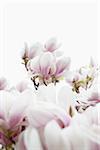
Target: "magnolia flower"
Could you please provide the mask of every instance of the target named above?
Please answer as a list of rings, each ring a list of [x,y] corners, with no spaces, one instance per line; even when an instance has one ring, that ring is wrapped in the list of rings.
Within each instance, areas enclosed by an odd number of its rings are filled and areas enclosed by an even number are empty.
[[[50,39],[46,42],[44,46],[45,50],[46,51],[53,52],[59,48],[60,46],[60,44],[58,44],[56,38],[52,38]]]
[[[21,55],[22,59],[27,58],[30,60],[30,59],[34,58],[34,57],[42,52],[42,45],[39,43],[34,44],[32,47],[28,48],[28,46],[25,42],[25,49],[23,50]]]
[[[48,52],[50,52],[56,57],[62,56],[63,54],[63,52],[59,50],[58,50],[61,45],[61,44],[58,43],[56,38],[52,38],[50,39],[45,43],[44,48],[44,52],[50,51]]]
[[[89,107],[84,113],[80,114],[77,115],[79,116],[73,116],[75,117],[74,119],[76,120],[72,120],[77,124],[79,124],[80,131],[81,130],[83,131],[83,135],[86,139],[88,143],[86,146],[88,146],[86,147],[94,150],[99,150],[100,148],[100,104],[99,104],[94,107]]]
[[[46,103],[42,102],[43,103],[38,103],[35,107],[29,110],[29,115],[28,117],[30,125],[25,132],[23,132],[19,138],[18,144],[17,145],[17,149],[23,148],[21,149],[25,150],[24,149],[26,150],[30,149],[30,150],[34,148],[39,149],[47,149],[47,146],[45,142],[44,135],[45,128],[46,124],[49,124],[47,123],[51,121],[49,120],[55,120],[60,127],[63,128],[66,126],[69,126],[70,122],[70,116],[66,114],[66,112],[62,109],[59,107],[57,107],[57,106],[50,103]],[[34,137],[36,142],[37,143],[33,142],[32,143],[32,138],[34,141]],[[30,145],[31,144],[33,145]]]
[[[49,52],[45,52],[47,53],[43,53],[42,55],[36,57],[31,61],[28,63],[28,67],[29,73],[31,77],[31,79],[33,82],[36,88],[36,90],[38,86],[42,84],[45,84],[47,86],[48,83],[52,81],[51,80],[52,76],[55,71],[55,59],[53,55]],[[36,84],[36,81],[38,78],[39,82],[39,83]]]
[[[75,93],[73,93],[73,98],[76,102],[75,106],[78,112],[81,112],[85,111],[88,107],[92,106],[93,108],[96,104],[100,103],[100,93],[98,84],[97,83],[95,84],[90,88],[86,90],[82,90],[79,94]]]
[[[7,148],[9,149],[13,147],[13,146],[16,142],[20,133],[24,130],[27,125],[26,110],[28,106],[29,102],[30,104],[29,98],[31,101],[33,94],[32,96],[32,92],[31,95],[29,91],[21,93],[23,94],[17,95],[16,93],[16,96],[13,94],[9,92],[5,91],[1,91],[0,94],[0,142],[7,150]]]
[[[28,46],[25,42],[25,49],[22,51],[21,56],[22,60],[23,58],[23,63],[28,71],[27,64],[30,59],[32,59],[39,54],[42,53],[42,49],[43,49],[41,44],[39,43],[34,44],[32,47],[28,48]]]
[[[28,63],[28,68],[32,73],[33,74],[41,76],[45,78],[49,78],[50,76],[51,75],[52,75],[55,70],[55,59],[53,55],[49,52],[45,52],[47,53],[42,53],[44,54],[40,55],[40,57],[38,56],[33,59],[33,60]]]
[[[99,81],[97,81],[98,74],[99,72],[98,73],[99,67],[98,69],[97,64],[96,66],[91,58],[89,66],[85,66],[80,68],[80,69],[75,72],[74,70],[74,72],[70,72],[66,75],[66,79],[67,83],[68,83],[72,86],[72,90],[78,93],[81,93],[79,92],[83,89],[87,90],[89,88],[94,84]]]
[[[94,108],[96,109],[90,108],[86,111],[88,112],[84,112],[83,114],[78,114],[73,117],[69,126],[62,129],[60,128],[56,122],[52,122],[48,123],[45,129],[45,139],[48,146],[48,150],[52,149],[55,150],[60,150],[60,149],[64,150],[68,149],[69,150],[89,150],[99,150],[100,148],[100,121],[99,123],[100,117],[99,119],[100,115],[100,105]]]
[[[50,39],[45,45],[43,49],[43,47],[38,45],[37,47],[33,46],[32,48],[28,50],[27,44],[23,54],[22,55],[22,59],[24,60],[24,64],[26,69],[27,70],[30,77],[34,84],[36,90],[37,88],[38,90],[39,85],[41,85],[45,84],[46,86],[50,83],[52,83],[57,84],[55,83],[60,81],[58,80],[61,80],[65,74],[66,70],[68,71],[69,69],[70,63],[70,59],[68,58],[62,58],[58,59],[56,53],[56,49],[59,47],[57,43],[56,39]],[[40,48],[41,52],[39,54],[38,51],[39,51],[38,48]]]
[[[32,80],[34,81],[37,77],[39,80],[39,84],[42,85],[40,84],[45,84],[46,86],[50,83],[52,83],[57,84],[55,83],[60,81],[58,80],[60,80],[65,76],[65,72],[69,70],[70,63],[70,59],[68,58],[61,58],[56,60],[52,53],[48,52],[44,52],[46,53],[43,53],[40,57],[38,56],[33,59],[34,60],[29,61],[28,65],[27,65],[29,72],[30,75]]]
[[[3,77],[1,77],[0,80],[0,90],[4,90],[7,86],[7,82],[5,78]]]
[[[99,105],[93,109],[92,107],[90,108],[85,112],[84,113],[75,115],[72,119],[60,108],[55,107],[50,104],[46,105],[45,103],[41,103],[39,107],[39,105],[30,111],[29,120],[31,126],[30,126],[20,135],[19,140],[16,146],[17,150],[30,150],[34,149],[43,150],[61,150],[61,149],[65,150],[67,149],[72,150],[76,149],[89,150],[93,149],[94,150],[99,150],[100,146],[100,124],[99,119],[100,121],[98,114],[100,109],[100,105]]]
[[[73,115],[73,112],[75,115],[76,111],[76,110],[80,113],[84,112],[86,109],[92,106],[93,107],[99,103],[100,103],[100,96],[99,87],[96,85],[98,84],[96,84],[86,91],[87,90],[80,91],[82,92],[78,94],[73,92],[71,89],[71,88],[67,83],[66,85],[61,87],[59,91],[56,92],[58,93],[57,96],[58,94],[57,103],[58,101],[57,105],[59,103],[60,106],[67,110],[68,113]]]

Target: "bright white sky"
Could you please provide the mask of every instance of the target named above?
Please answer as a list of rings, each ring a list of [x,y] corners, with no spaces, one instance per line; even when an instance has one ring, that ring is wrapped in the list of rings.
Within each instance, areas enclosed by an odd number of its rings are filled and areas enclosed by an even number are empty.
[[[80,67],[80,66],[88,63],[91,56],[97,60],[99,53],[98,40],[98,31],[99,33],[98,25],[99,27],[98,19],[98,15],[99,11],[98,6],[96,0],[69,0],[59,0],[59,3],[55,0],[47,2],[42,0],[40,4],[39,0],[32,3],[25,3],[17,1],[17,3],[13,3],[9,1],[1,5],[0,10],[1,13],[0,18],[1,23],[0,24],[0,29],[1,33],[0,38],[0,76],[6,76],[10,82],[15,83],[25,78],[26,74],[21,64],[20,55],[20,50],[24,47],[24,42],[28,42],[30,45],[37,41],[41,42],[45,42],[47,40],[52,37],[57,37],[62,44],[61,50],[64,51],[65,55],[71,57],[72,61],[72,68]]]

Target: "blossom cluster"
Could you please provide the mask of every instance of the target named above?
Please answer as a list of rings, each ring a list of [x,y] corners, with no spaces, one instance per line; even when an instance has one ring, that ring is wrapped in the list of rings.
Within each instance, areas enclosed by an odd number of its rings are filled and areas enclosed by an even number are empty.
[[[22,54],[21,56],[23,60],[23,64],[25,65],[26,69],[29,73],[30,77],[33,82],[36,89],[37,89],[39,85],[44,84],[47,86],[49,83],[53,83],[55,84],[64,77],[65,72],[69,70],[70,62],[70,58],[68,57],[59,57],[60,51],[58,51],[60,44],[57,43],[56,39],[53,38],[48,41],[43,45],[39,43],[34,44],[32,47],[28,48],[27,44],[25,44],[25,48],[22,52]]]
[[[39,43],[34,44],[30,49],[26,43],[21,55],[22,61],[28,74],[29,79],[17,84],[12,87],[3,76],[0,79],[0,149],[3,150],[67,150],[100,150],[100,108],[99,73],[99,69],[98,65],[94,63],[92,57],[89,65],[80,68],[74,71],[70,69],[70,58],[63,55],[59,50],[61,44],[58,44],[56,39],[51,39],[43,45]]]

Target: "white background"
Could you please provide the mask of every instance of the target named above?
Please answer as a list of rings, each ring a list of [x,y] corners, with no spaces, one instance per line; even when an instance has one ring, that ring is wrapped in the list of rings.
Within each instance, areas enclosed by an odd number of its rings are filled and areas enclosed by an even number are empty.
[[[39,0],[34,2],[26,1],[19,1],[15,2],[7,1],[1,3],[0,8],[0,46],[0,76],[3,76],[7,77],[9,81],[13,84],[25,78],[26,76],[24,68],[21,64],[20,53],[24,46],[24,42],[26,42],[30,45],[38,41],[43,43],[52,37],[57,37],[62,44],[60,49],[64,52],[66,56],[70,56],[72,60],[72,68],[76,68],[82,65],[86,65],[89,61],[91,55],[95,60],[99,62],[98,55],[99,57],[99,37],[98,32],[100,31],[99,26],[99,19],[98,21],[99,15],[99,1],[93,0],[77,0],[59,0],[43,1],[39,2]]]

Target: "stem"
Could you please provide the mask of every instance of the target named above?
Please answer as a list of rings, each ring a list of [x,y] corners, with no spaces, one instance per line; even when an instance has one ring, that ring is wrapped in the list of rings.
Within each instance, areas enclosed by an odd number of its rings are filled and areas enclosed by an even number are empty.
[[[30,79],[32,80],[32,81],[36,90],[38,90],[39,84],[38,82],[37,85],[35,81],[36,77],[34,77]]]

